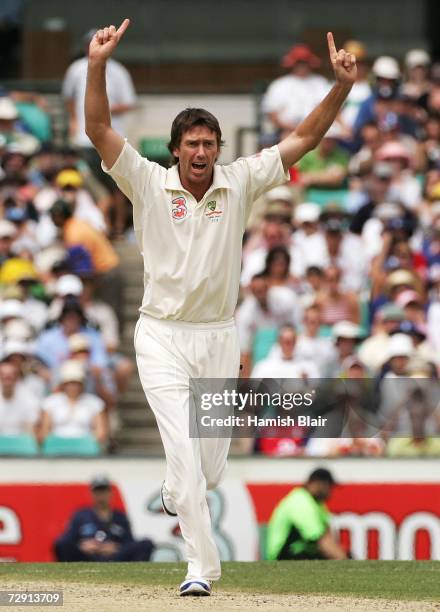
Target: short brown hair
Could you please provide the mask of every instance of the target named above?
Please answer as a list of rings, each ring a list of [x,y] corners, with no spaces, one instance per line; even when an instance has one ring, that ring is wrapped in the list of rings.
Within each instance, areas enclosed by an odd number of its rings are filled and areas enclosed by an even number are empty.
[[[168,144],[168,149],[171,154],[173,163],[176,164],[179,160],[173,154],[173,150],[180,146],[181,140],[184,133],[196,126],[205,126],[216,134],[218,147],[220,148],[224,143],[222,139],[222,135],[219,123],[216,117],[206,110],[198,108],[186,108],[177,115],[172,123],[170,140]]]

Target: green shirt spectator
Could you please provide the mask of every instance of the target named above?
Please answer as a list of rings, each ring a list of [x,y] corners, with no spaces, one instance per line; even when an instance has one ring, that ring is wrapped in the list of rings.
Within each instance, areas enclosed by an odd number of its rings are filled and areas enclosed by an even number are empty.
[[[284,498],[274,510],[269,523],[267,535],[267,557],[271,560],[295,556],[308,556],[315,557],[322,556],[317,546],[317,541],[322,537],[329,527],[330,521],[330,514],[325,503],[316,501],[312,495],[303,486],[295,489]]]
[[[304,559],[346,559],[347,555],[330,531],[330,514],[325,503],[328,498],[335,483],[333,477],[329,471],[323,468],[318,468],[312,472],[304,486],[295,488],[277,505],[271,517],[268,525],[266,545],[266,555],[269,560]]]

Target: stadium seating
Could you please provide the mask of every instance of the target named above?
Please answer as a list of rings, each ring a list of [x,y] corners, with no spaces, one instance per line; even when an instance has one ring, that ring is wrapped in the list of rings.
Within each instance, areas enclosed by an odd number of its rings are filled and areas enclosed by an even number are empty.
[[[47,456],[96,456],[100,455],[102,451],[97,441],[91,436],[67,438],[51,435],[46,438],[43,444],[42,449],[43,454]]]
[[[139,146],[139,150],[142,156],[147,158],[152,161],[154,161],[168,168],[170,157],[170,153],[167,147],[168,139],[162,138],[144,138],[140,140]]]
[[[23,434],[19,435],[8,435],[0,436],[0,455],[5,456],[34,456],[38,454],[38,447],[35,438],[29,434]]]

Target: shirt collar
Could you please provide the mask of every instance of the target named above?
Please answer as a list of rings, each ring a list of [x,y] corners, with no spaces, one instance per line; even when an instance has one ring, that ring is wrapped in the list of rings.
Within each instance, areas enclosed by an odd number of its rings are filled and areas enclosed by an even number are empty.
[[[186,191],[181,184],[177,163],[170,168],[167,171],[165,182],[165,189],[176,191]],[[231,187],[227,178],[221,165],[215,164],[214,167],[214,173],[212,185],[208,189],[208,191],[213,191],[216,189],[227,189]]]

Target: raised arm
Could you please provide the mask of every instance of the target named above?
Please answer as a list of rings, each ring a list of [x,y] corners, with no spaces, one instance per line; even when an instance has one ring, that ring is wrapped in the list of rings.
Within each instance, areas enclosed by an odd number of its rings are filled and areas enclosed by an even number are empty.
[[[342,48],[338,53],[336,49],[332,33],[328,32],[327,37],[330,58],[335,75],[336,83],[324,99],[296,128],[296,129],[283,140],[278,145],[285,170],[289,168],[294,164],[307,152],[315,148],[333,123],[355,80],[357,72],[355,56],[345,52]]]
[[[97,31],[90,44],[86,93],[85,98],[85,125],[87,134],[108,168],[111,168],[118,157],[124,145],[124,139],[111,128],[111,117],[106,90],[106,82],[105,77],[106,63],[130,23],[129,19],[124,19],[118,30],[112,25]]]

